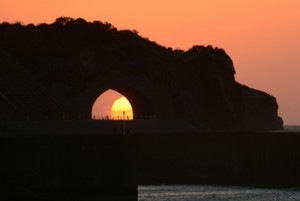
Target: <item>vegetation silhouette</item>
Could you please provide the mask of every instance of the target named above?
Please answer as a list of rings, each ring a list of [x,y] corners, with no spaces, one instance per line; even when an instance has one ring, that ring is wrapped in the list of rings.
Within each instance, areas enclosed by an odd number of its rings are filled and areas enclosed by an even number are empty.
[[[277,114],[278,106],[275,98],[267,93],[247,87],[235,81],[234,75],[235,71],[232,60],[223,49],[206,46],[195,46],[186,51],[164,47],[146,38],[139,36],[136,30],[119,30],[110,23],[98,21],[88,22],[81,18],[75,19],[68,17],[60,17],[52,24],[43,23],[36,25],[32,24],[24,25],[20,23],[11,24],[6,22],[0,23],[0,50],[13,57],[16,62],[27,70],[48,95],[55,99],[59,108],[68,108],[72,98],[89,88],[92,84],[105,79],[111,72],[119,72],[119,75],[127,74],[135,78],[136,83],[131,85],[132,90],[123,89],[133,100],[142,96],[135,93],[135,91],[142,91],[147,98],[140,98],[141,102],[136,102],[137,107],[142,107],[148,100],[147,107],[153,105],[153,110],[158,107],[160,99],[164,97],[169,101],[168,106],[171,110],[161,111],[158,115],[150,109],[152,113],[147,115],[154,115],[160,118],[182,119],[190,122],[200,128],[206,130],[267,130],[282,129],[283,121]],[[73,103],[73,108],[55,111],[59,115],[73,111],[77,109]],[[138,80],[148,81],[152,87],[141,88],[144,82]],[[5,107],[6,115],[14,111],[9,107]],[[154,91],[154,95],[146,94],[150,91]],[[125,80],[121,76],[120,83]],[[158,110],[165,110],[161,106]],[[12,89],[15,94],[17,89]]]

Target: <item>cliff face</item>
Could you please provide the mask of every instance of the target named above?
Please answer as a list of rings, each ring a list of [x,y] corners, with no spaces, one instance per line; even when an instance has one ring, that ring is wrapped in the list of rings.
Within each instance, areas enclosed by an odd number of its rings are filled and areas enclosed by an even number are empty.
[[[160,46],[155,43],[140,37],[135,31],[119,31],[110,24],[98,22],[89,23],[81,19],[60,18],[53,24],[28,25],[12,24],[4,23],[0,25],[0,49],[29,71],[47,94],[53,98],[62,110],[56,111],[58,119],[63,114],[76,114],[89,118],[93,102],[101,93],[110,88],[118,91],[127,97],[133,105],[135,116],[152,115],[159,119],[183,119],[204,130],[267,130],[282,129],[282,120],[277,114],[278,106],[275,98],[265,93],[237,83],[234,78],[235,70],[231,60],[224,50],[212,47],[196,46],[187,51],[174,50]],[[13,113],[14,109],[9,107],[5,109]],[[10,93],[14,93],[14,89],[12,88]],[[39,110],[45,115],[45,111]]]
[[[182,79],[186,82],[177,88],[187,85],[184,89],[184,98],[189,99],[191,103],[188,101],[181,101],[186,105],[182,108],[190,108],[183,111],[184,116],[194,116],[195,122],[204,122],[205,126],[218,130],[259,130],[282,129],[283,120],[277,115],[278,107],[275,97],[261,91],[250,88],[235,81],[234,76],[235,72],[232,60],[225,52],[224,50],[216,48],[199,46],[196,46],[183,54],[183,64],[181,65],[185,67],[186,79]],[[182,72],[178,71],[178,75],[182,76]]]

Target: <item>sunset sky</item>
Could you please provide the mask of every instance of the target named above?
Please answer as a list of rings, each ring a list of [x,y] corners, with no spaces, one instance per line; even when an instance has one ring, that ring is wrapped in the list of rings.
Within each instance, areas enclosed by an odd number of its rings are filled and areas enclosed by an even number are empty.
[[[119,29],[133,29],[138,31],[140,35],[165,46],[187,50],[194,45],[211,45],[222,48],[230,55],[233,60],[237,74],[236,80],[253,88],[262,90],[275,96],[279,104],[279,115],[283,117],[285,124],[300,124],[300,0],[254,0],[250,1],[234,0],[154,0],[150,1],[140,0],[21,0],[0,0],[0,22],[6,21],[12,23],[20,21],[25,24],[32,23],[36,24],[44,22],[51,23],[59,16],[68,16],[74,18],[82,17],[88,21],[98,20],[111,23]]]

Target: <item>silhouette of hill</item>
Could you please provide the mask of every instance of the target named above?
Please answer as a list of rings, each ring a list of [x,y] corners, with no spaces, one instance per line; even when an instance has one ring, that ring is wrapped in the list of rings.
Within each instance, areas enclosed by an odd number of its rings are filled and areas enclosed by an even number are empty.
[[[64,115],[78,114],[84,118],[90,118],[91,101],[95,99],[96,93],[100,93],[109,88],[113,88],[124,94],[133,104],[137,115],[152,115],[159,119],[183,119],[204,130],[267,130],[282,129],[283,121],[277,114],[278,106],[275,98],[267,93],[250,88],[235,81],[234,76],[235,72],[232,60],[223,49],[215,48],[211,46],[195,46],[186,51],[166,48],[138,35],[137,31],[125,30],[119,30],[109,23],[104,23],[99,21],[87,22],[83,19],[74,19],[67,17],[59,17],[53,24],[25,25],[4,23],[0,24],[0,36],[1,88],[16,82],[14,76],[21,76],[23,80],[31,80],[33,86],[43,93],[42,98],[35,102],[28,103],[28,107],[34,107],[34,109],[26,112],[23,116],[32,116],[31,113],[40,113],[42,117],[49,115],[56,119]],[[19,87],[27,93],[29,97],[33,97],[31,91],[33,87],[26,87],[21,84],[17,87],[12,87],[6,91],[1,91],[0,103],[11,102],[11,98],[6,94],[11,94],[20,99],[24,96],[17,93]],[[22,117],[22,113],[15,114],[14,107],[2,106],[1,119],[7,119],[8,113],[12,119],[16,116]],[[52,100],[49,111],[45,111],[43,103]],[[3,72],[13,71],[8,75]],[[41,106],[36,106],[38,101]],[[98,92],[95,86],[99,87]]]

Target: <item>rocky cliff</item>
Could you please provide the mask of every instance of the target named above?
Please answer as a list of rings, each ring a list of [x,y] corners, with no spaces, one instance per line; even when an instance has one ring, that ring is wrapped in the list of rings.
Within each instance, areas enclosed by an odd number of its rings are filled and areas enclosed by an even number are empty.
[[[40,113],[45,117],[49,112],[55,118],[59,118],[63,115],[76,113],[83,117],[90,118],[91,105],[100,94],[106,90],[112,88],[125,95],[132,103],[136,117],[140,115],[152,115],[159,119],[182,119],[189,122],[203,130],[220,130],[224,131],[241,130],[269,130],[282,129],[283,121],[277,114],[278,106],[275,98],[267,93],[249,88],[235,81],[234,75],[235,71],[231,58],[221,49],[210,46],[195,46],[187,51],[177,50],[163,47],[138,35],[136,31],[124,30],[119,31],[109,23],[103,23],[99,21],[87,22],[82,19],[63,18],[59,18],[52,24],[27,25],[2,23],[0,29],[1,68],[6,73],[0,75],[2,89],[7,82],[13,83],[17,81],[9,77],[24,75],[30,84],[34,81],[45,98],[40,98],[38,102],[52,101],[53,110],[46,112],[42,105],[34,107],[35,114]],[[21,99],[22,95],[15,91],[26,91],[28,97],[32,95],[29,89],[19,84],[17,87],[11,87],[9,91],[1,91],[0,102],[7,102],[7,93],[14,94]],[[11,106],[2,108],[7,112],[2,114],[2,119],[6,119],[8,114],[12,119],[16,110]],[[10,71],[4,70],[14,65],[22,66],[23,71]],[[12,62],[3,62],[7,57],[14,58]],[[31,76],[23,74],[24,68]],[[35,106],[34,100],[27,105]],[[30,116],[30,112],[26,111],[26,116]],[[18,111],[18,117],[22,116]]]

